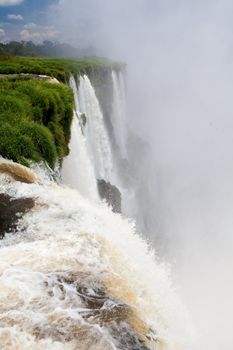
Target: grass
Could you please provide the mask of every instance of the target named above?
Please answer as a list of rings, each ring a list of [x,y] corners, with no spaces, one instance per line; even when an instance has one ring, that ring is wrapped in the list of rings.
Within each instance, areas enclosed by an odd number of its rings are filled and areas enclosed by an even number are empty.
[[[29,166],[31,160],[38,162],[44,159],[53,169],[55,164],[56,160],[61,159],[69,153],[68,145],[70,140],[70,133],[74,104],[72,91],[68,85],[71,74],[77,77],[81,75],[86,74],[90,77],[100,80],[113,69],[117,70],[121,69],[122,65],[103,59],[92,58],[78,59],[64,59],[13,57],[0,56],[0,87],[0,154],[4,157],[20,163]],[[56,78],[61,84],[51,83],[45,80],[40,80],[32,76],[22,76],[21,73],[26,73],[38,75],[47,75]]]
[[[29,164],[28,160],[38,161],[46,160],[53,169],[57,158],[61,158],[68,154],[68,145],[70,137],[70,127],[72,119],[73,109],[73,97],[72,92],[69,87],[63,84],[53,84],[43,81],[27,78],[0,79],[0,154],[4,157],[8,158],[20,163]]]
[[[104,59],[92,57],[93,58],[69,59],[52,58],[26,57],[0,56],[0,74],[17,74],[21,73],[42,74],[51,76],[59,80],[60,82],[67,83],[69,82],[69,78],[71,74],[76,75],[81,75],[85,74],[89,75],[94,73],[103,72],[107,70],[112,69],[118,70],[122,68],[122,64]]]

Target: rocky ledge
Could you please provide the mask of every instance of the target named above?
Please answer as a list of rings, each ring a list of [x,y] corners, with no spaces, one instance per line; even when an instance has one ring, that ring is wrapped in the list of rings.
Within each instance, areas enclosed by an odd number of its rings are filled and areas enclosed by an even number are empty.
[[[7,195],[2,193],[0,193],[0,236],[1,240],[4,237],[5,233],[10,231],[14,231],[17,229],[17,225],[18,221],[24,214],[25,213],[34,207],[35,203],[34,199],[30,198],[24,198],[14,199]]]

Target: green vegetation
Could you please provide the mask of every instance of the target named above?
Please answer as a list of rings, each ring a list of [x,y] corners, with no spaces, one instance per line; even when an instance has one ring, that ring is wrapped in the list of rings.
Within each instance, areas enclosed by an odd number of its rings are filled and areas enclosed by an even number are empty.
[[[63,84],[53,84],[45,81],[28,78],[17,78],[0,79],[0,153],[2,156],[23,164],[28,165],[28,160],[33,160],[35,161],[46,160],[53,169],[57,157],[61,158],[68,154],[68,144],[70,137],[70,128],[73,110],[73,96],[69,87]]]
[[[71,74],[77,75],[81,75],[85,74],[89,75],[96,75],[101,76],[107,71],[113,68],[117,70],[121,68],[121,64],[112,62],[106,59],[94,58],[67,59],[55,58],[24,57],[6,56],[0,56],[0,74],[18,74],[22,73],[39,74],[48,75],[57,79],[61,82],[65,83],[69,83],[69,78]]]
[[[56,57],[72,57],[89,56],[93,56],[95,51],[94,47],[80,48],[73,47],[69,44],[61,43],[57,42],[53,42],[46,40],[40,44],[36,44],[31,41],[23,41],[19,42],[15,41],[11,41],[6,43],[0,43],[0,55],[20,56],[24,56],[24,57],[28,56],[33,57],[37,56]]]
[[[65,59],[5,56],[0,56],[0,154],[4,157],[29,166],[30,160],[37,161],[46,160],[52,169],[57,159],[61,159],[69,153],[68,145],[70,138],[70,131],[74,105],[73,94],[68,85],[71,73],[77,78],[81,75],[86,74],[91,78],[95,77],[95,81],[101,80],[104,77],[113,69],[119,70],[122,65],[103,59],[92,58],[72,59]],[[37,75],[46,75],[58,80],[60,84],[52,82]]]

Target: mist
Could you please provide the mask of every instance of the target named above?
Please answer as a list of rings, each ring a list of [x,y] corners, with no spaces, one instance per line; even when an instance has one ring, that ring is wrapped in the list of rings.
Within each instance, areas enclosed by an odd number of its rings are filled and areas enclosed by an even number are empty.
[[[199,349],[218,349],[220,345],[225,350],[233,349],[233,337],[231,326],[233,322],[233,283],[232,279],[233,261],[232,249],[233,245],[233,117],[233,3],[226,0],[219,1],[125,0],[72,0],[60,2],[51,14],[50,21],[54,21],[60,30],[63,40],[76,45],[92,45],[96,47],[99,55],[127,62],[128,104],[128,125],[149,143],[153,153],[151,160],[154,164],[154,173],[148,163],[147,178],[141,179],[151,183],[154,192],[155,206],[152,210],[156,219],[157,225],[154,229],[154,237],[150,237],[156,246],[156,236],[164,237],[164,244],[161,252],[173,265],[174,281],[180,288],[180,293],[189,310],[199,336]]]

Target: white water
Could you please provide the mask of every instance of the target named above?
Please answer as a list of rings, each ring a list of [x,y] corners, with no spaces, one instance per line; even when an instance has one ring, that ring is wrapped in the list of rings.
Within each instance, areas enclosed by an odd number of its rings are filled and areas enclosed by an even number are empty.
[[[113,96],[113,105],[111,119],[113,127],[114,134],[117,145],[119,147],[121,156],[123,158],[127,158],[126,144],[127,138],[126,131],[127,133],[126,120],[126,105],[125,88],[124,79],[122,74],[120,71],[118,74],[114,71],[112,71]]]
[[[63,183],[64,183],[77,190],[82,194],[88,198],[95,199],[99,198],[97,189],[97,185],[94,168],[90,158],[87,146],[87,142],[85,137],[82,132],[79,120],[80,113],[78,97],[78,93],[76,83],[72,76],[70,83],[74,93],[75,103],[75,109],[72,123],[71,134],[71,140],[69,145],[70,151],[69,155],[63,160],[63,162],[61,174]]]
[[[110,144],[97,98],[88,78],[82,77],[80,83],[80,88],[78,97],[75,81],[70,82],[75,93],[76,111],[73,119],[70,156],[64,162],[62,173],[67,182],[79,191],[61,187],[52,182],[42,180],[38,183],[28,184],[14,181],[9,175],[0,174],[0,193],[5,193],[15,198],[31,197],[36,199],[36,207],[20,221],[17,234],[7,234],[0,246],[0,349],[7,350],[118,350],[145,349],[137,341],[137,347],[126,340],[136,335],[145,342],[147,349],[166,350],[191,350],[192,330],[186,312],[171,283],[168,266],[159,262],[153,253],[135,231],[134,224],[121,216],[113,213],[106,205],[96,200],[97,194],[94,170],[88,152],[92,151],[92,157],[97,157],[95,164],[96,176],[101,176],[107,179],[111,176],[112,164]],[[81,112],[86,113],[88,126],[87,141],[82,133],[78,118]],[[102,299],[103,305],[99,306]],[[101,294],[104,290],[105,296]]]
[[[88,77],[85,75],[82,77],[80,77],[79,96],[80,108],[81,113],[85,114],[87,118],[87,122],[85,128],[85,135],[88,141],[89,151],[92,156],[92,160],[95,167],[96,178],[100,179],[104,179],[107,181],[111,181],[113,165],[111,147],[109,138],[104,122],[103,114],[102,113],[99,102],[96,96],[95,91]]]
[[[86,306],[81,296],[83,292],[93,297],[100,286],[105,286],[110,299],[101,309],[102,313],[116,303],[112,299],[118,300],[132,307],[134,312],[143,320],[145,326],[141,332],[147,341],[148,349],[165,350],[190,350],[190,326],[184,309],[172,287],[167,267],[157,261],[142,239],[135,233],[134,226],[117,214],[113,214],[107,206],[89,201],[76,191],[61,187],[51,182],[43,182],[31,184],[16,182],[8,176],[0,174],[0,191],[16,198],[27,197],[36,198],[37,205],[33,211],[25,215],[19,226],[19,232],[15,234],[8,234],[1,244],[0,253],[0,341],[2,350],[58,350],[62,349],[73,350],[86,350],[133,349],[129,346],[123,347],[118,344],[117,337],[113,338],[110,327],[114,327],[116,334],[119,326],[112,321],[100,322],[101,318]],[[123,322],[125,332],[128,326]]]

